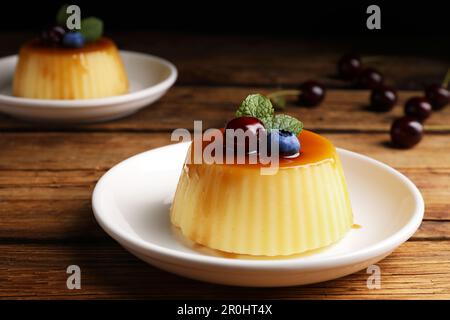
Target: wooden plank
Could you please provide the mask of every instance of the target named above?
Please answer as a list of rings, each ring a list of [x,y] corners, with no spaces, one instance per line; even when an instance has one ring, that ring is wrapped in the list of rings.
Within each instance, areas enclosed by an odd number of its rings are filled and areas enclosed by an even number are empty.
[[[0,214],[2,217],[0,225],[0,243],[3,241],[12,241],[19,243],[24,240],[28,241],[59,241],[82,242],[106,240],[109,239],[108,235],[101,229],[95,220],[91,208],[90,199],[64,200],[55,199],[51,200],[44,200],[0,201]],[[450,221],[446,219],[441,219],[433,220],[433,214],[440,215],[440,212],[436,213],[427,209],[425,218],[420,228],[413,236],[410,240],[426,240],[430,241],[437,240],[450,240]],[[68,191],[63,192],[67,197],[70,193],[71,189],[66,190]],[[448,211],[444,213],[448,216]]]
[[[260,92],[264,94],[277,90],[258,87],[243,88],[229,87],[212,88],[204,87],[184,87],[174,86],[162,100],[130,117],[116,121],[85,125],[65,125],[61,124],[51,125],[34,124],[16,120],[0,114],[0,130],[15,131],[21,130],[36,131],[56,130],[67,131],[71,130],[85,131],[169,131],[178,128],[185,128],[192,129],[194,120],[203,120],[203,128],[216,127],[223,127],[228,120],[232,118],[239,103],[250,93]],[[293,100],[284,112],[295,116],[302,120],[307,128],[316,130],[371,131],[387,132],[393,120],[402,115],[404,102],[411,96],[424,94],[417,91],[403,91],[399,93],[399,103],[391,112],[383,113],[375,113],[367,110],[370,92],[363,90],[329,90],[322,105],[316,108],[297,107]],[[430,132],[450,132],[450,106],[441,111],[433,114],[426,122],[426,130]]]
[[[349,84],[335,78],[335,62],[340,55],[354,46],[350,41],[314,39],[295,39],[291,37],[227,36],[216,37],[204,35],[160,33],[118,33],[112,35],[122,48],[160,55],[174,62],[180,71],[179,82],[161,101],[128,118],[106,123],[86,125],[59,125],[47,126],[24,123],[0,114],[0,253],[0,298],[211,298],[263,298],[406,299],[450,299],[450,284],[447,277],[450,266],[450,143],[450,108],[434,114],[426,123],[427,136],[415,149],[398,150],[388,147],[388,129],[393,119],[402,114],[402,105],[408,97],[423,93],[419,91],[401,91],[399,104],[391,113],[377,114],[366,111],[369,91],[351,90]],[[307,127],[324,133],[338,146],[366,154],[396,167],[415,182],[424,195],[426,206],[425,220],[414,236],[380,264],[382,271],[382,290],[368,290],[366,286],[367,274],[363,271],[335,281],[303,287],[266,289],[234,288],[201,283],[172,275],[149,266],[133,257],[113,241],[96,223],[91,210],[90,199],[93,187],[100,176],[114,164],[134,154],[170,143],[169,134],[175,127],[191,128],[194,120],[204,120],[204,127],[221,127],[231,117],[239,101],[250,92],[268,93],[278,86],[295,87],[308,78],[319,79],[329,88],[325,102],[317,110],[289,106],[286,112],[299,117]],[[421,89],[423,84],[441,80],[449,65],[448,57],[426,53],[420,56],[386,53],[373,46],[361,48],[366,55],[380,52],[383,57],[371,63],[385,73],[388,83],[404,89]],[[77,263],[82,269],[82,291],[70,291],[65,288],[66,266]],[[0,55],[14,52],[29,35],[1,33],[0,40],[7,45],[0,48]]]
[[[79,241],[99,240],[108,238],[98,225],[93,217],[90,200],[95,183],[105,171],[84,170],[37,171],[1,171],[0,179],[0,240],[5,239],[21,241],[21,239]],[[450,169],[435,170],[423,169],[406,169],[402,171],[417,184],[423,195],[426,203],[425,220],[417,233],[413,236],[412,240],[435,240],[450,239],[450,190],[448,186],[450,179]]]
[[[103,238],[104,234],[98,228],[93,218],[90,205],[90,198],[95,183],[104,172],[119,161],[134,154],[169,142],[166,134],[119,133],[121,134],[105,133],[76,134],[68,133],[8,133],[0,143],[0,173],[0,213],[2,217],[0,225],[0,236],[4,238],[69,239],[79,239],[83,237]],[[369,135],[327,134],[336,143],[345,147],[358,147],[354,150],[374,156],[395,166],[412,179],[423,193],[426,205],[426,219],[443,220],[450,220],[450,205],[448,201],[450,197],[450,174],[448,152],[436,157],[433,150],[444,150],[447,140],[446,136],[438,135],[426,140],[416,148],[408,151],[391,150],[380,143],[384,135],[373,134]],[[424,224],[416,237],[423,239],[440,239],[447,238],[449,233],[448,225]],[[83,235],[78,231],[83,229]]]
[[[414,182],[421,192],[423,196],[425,204],[425,216],[427,219],[446,220],[450,220],[450,169],[438,169],[428,168],[426,169],[401,169],[402,172]],[[450,233],[446,234],[450,236]]]
[[[51,133],[3,133],[0,142],[0,170],[47,170],[51,171],[64,170],[105,170],[134,154],[170,143],[170,135],[166,133],[157,134],[145,133],[61,133],[53,132]]]
[[[363,38],[359,39],[342,37],[334,39],[327,38],[266,35],[225,35],[218,36],[187,33],[118,33],[112,34],[119,46],[125,49],[151,53],[165,57],[175,63],[179,70],[179,83],[190,84],[272,85],[286,84],[297,87],[302,81],[312,78],[320,80],[330,87],[346,88],[348,84],[335,78],[336,63],[342,54],[358,49],[366,58],[366,64],[378,68],[385,74],[387,81],[402,88],[421,89],[424,83],[441,82],[445,73],[449,66],[449,59],[442,52],[433,55],[429,49],[413,56],[410,52],[417,52],[417,45],[406,53],[398,51],[398,43],[391,39],[380,39],[380,42],[369,41]],[[393,53],[391,47],[397,49]],[[355,47],[355,42],[360,45]]]
[[[450,223],[449,219],[444,221],[424,221],[417,232],[413,235],[412,240],[450,240]]]
[[[97,180],[105,171],[101,170],[97,171],[92,170],[32,171],[24,170],[26,171],[2,171],[0,177],[0,195],[2,201],[57,201],[86,200],[90,198],[91,192]],[[427,218],[431,219],[450,220],[450,204],[447,202],[450,197],[450,169],[402,169],[402,172],[406,175],[416,184],[423,194],[426,205],[426,211],[430,213]]]
[[[377,41],[342,37],[334,39],[317,37],[313,38],[292,36],[260,35],[223,35],[217,36],[194,33],[146,32],[114,32],[109,34],[116,42],[121,49],[143,52],[163,57],[171,61],[179,68],[179,84],[234,85],[261,85],[268,86],[279,85],[298,86],[301,82],[311,78],[319,80],[331,88],[348,88],[349,84],[335,78],[336,62],[346,52],[358,50],[366,57],[366,65],[378,68],[385,74],[388,82],[404,89],[421,89],[424,83],[441,82],[449,65],[449,60],[445,53],[437,51],[433,53],[431,49],[435,47],[432,38],[428,41],[432,45],[426,46],[426,39],[421,42],[423,47],[428,49],[419,53],[417,46],[412,40],[410,51],[406,40],[402,47],[403,53],[398,46],[398,41],[393,43],[394,39],[382,38]],[[0,56],[18,53],[20,45],[36,34],[21,32],[3,32],[0,36],[1,43],[5,44],[0,50]],[[416,55],[410,53],[416,51]]]
[[[278,299],[282,298],[301,299],[450,299],[450,284],[448,280],[448,271],[450,267],[450,242],[420,241],[405,243],[391,255],[379,263],[381,270],[381,289],[368,289],[366,284],[369,275],[364,270],[340,279],[313,285],[284,288],[238,288],[209,284],[186,279],[158,270],[136,259],[119,246],[111,243],[79,245],[21,244],[0,245],[2,256],[0,260],[0,298],[34,299],[39,298],[49,299],[124,298],[176,298],[180,299],[193,298],[229,298]],[[73,264],[79,265],[81,269],[81,290],[66,290],[66,267]]]
[[[138,153],[171,143],[169,133],[97,133],[56,132],[44,133],[39,132],[33,133],[26,132],[20,133],[3,133],[0,142],[0,170],[47,170],[51,171],[62,170],[105,170],[110,168],[118,162]],[[366,133],[362,134],[344,133],[325,133],[324,136],[328,137],[336,146],[358,152],[375,158],[399,169],[414,168],[442,169],[450,167],[450,139],[448,134],[426,134],[422,142],[414,148],[407,150],[394,149],[388,144],[390,136],[386,133]]]
[[[108,235],[100,228],[96,222],[91,208],[90,199],[62,200],[55,199],[51,200],[6,201],[0,201],[0,214],[2,218],[0,224],[0,243],[8,241],[13,241],[16,243],[26,242],[53,241],[62,241],[81,242],[105,240],[109,239]],[[66,192],[71,192],[70,187]]]

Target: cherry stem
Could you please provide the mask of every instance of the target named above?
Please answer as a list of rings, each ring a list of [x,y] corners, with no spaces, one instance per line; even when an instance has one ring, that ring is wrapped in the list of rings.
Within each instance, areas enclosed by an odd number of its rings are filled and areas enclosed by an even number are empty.
[[[450,80],[450,69],[448,69],[446,74],[442,83],[442,87],[447,88],[449,84]]]
[[[273,92],[267,95],[268,98],[271,99],[281,96],[294,95],[298,95],[302,92],[299,90],[291,89],[293,90],[281,90]]]

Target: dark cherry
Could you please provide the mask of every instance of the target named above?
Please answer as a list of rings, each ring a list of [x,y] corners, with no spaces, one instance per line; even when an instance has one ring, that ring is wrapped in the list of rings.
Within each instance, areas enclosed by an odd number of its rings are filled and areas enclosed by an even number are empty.
[[[351,54],[346,54],[340,58],[338,62],[337,69],[339,77],[346,80],[352,80],[356,79],[361,72],[362,70],[362,63],[360,58],[358,55],[349,53]]]
[[[370,97],[371,105],[371,109],[375,111],[384,112],[391,111],[394,106],[397,102],[397,94],[396,90],[388,86],[381,85],[373,90]]]
[[[300,93],[298,101],[300,105],[311,106],[316,106],[320,104],[323,100],[326,92],[325,87],[321,84],[315,81],[306,81],[300,86],[301,93]]]
[[[424,97],[413,97],[409,99],[408,99],[405,105],[404,111],[406,115],[416,119],[422,122],[430,116],[432,112],[432,106],[428,100]]]
[[[252,117],[242,116],[244,117],[240,117],[230,120],[226,125],[225,130],[230,129],[235,130],[242,129],[250,137],[245,139],[245,151],[248,153],[253,152],[257,150],[258,137],[260,133],[265,131],[264,125],[259,119]],[[249,139],[255,139],[256,143],[256,149],[250,149]],[[242,146],[239,140],[235,138],[234,141],[234,146]],[[226,138],[226,132],[225,135]]]
[[[392,142],[394,146],[401,148],[410,148],[417,144],[422,139],[423,133],[423,127],[421,123],[416,119],[406,116],[394,121],[391,127],[390,133]]]
[[[373,68],[365,68],[360,74],[358,78],[357,83],[359,87],[369,89],[373,89],[377,87],[383,83],[383,75],[377,70]]]
[[[45,29],[41,34],[41,39],[45,42],[49,44],[54,44],[56,45],[61,43],[64,36],[66,32],[65,29],[59,26],[55,26]]]
[[[425,89],[425,93],[426,97],[431,104],[434,110],[440,110],[450,102],[450,94],[449,90],[448,90],[442,86],[437,84],[432,84]]]

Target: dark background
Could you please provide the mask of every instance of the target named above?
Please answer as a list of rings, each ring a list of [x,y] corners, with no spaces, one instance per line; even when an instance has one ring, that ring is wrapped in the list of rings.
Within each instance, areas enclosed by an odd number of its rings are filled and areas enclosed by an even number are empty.
[[[215,74],[230,73],[229,67],[225,67],[219,57],[226,56],[241,61],[247,71],[262,61],[266,64],[275,57],[289,57],[293,61],[305,60],[311,74],[321,71],[312,71],[313,65],[321,64],[325,70],[334,70],[337,59],[346,52],[355,52],[365,56],[385,57],[385,62],[378,61],[376,65],[389,76],[390,81],[403,89],[421,89],[424,83],[441,82],[446,71],[450,66],[450,7],[445,1],[429,0],[420,3],[412,1],[353,1],[283,0],[263,1],[235,0],[185,1],[149,0],[141,1],[131,0],[109,1],[27,1],[11,0],[0,4],[0,56],[15,54],[23,43],[39,33],[45,27],[54,24],[56,13],[64,3],[78,4],[81,8],[82,17],[97,16],[104,21],[105,35],[111,37],[121,49],[151,53],[162,56],[176,63],[180,70],[179,84],[197,79],[197,83],[213,83]],[[371,3],[381,7],[381,30],[368,30],[366,26],[367,8]],[[267,72],[268,76],[267,84],[285,84],[281,76],[284,71],[276,69]],[[188,66],[198,60],[209,62],[208,73],[202,73]],[[342,87],[342,83],[327,77],[321,80],[330,87]],[[246,82],[255,84],[255,78]]]
[[[107,30],[143,30],[186,31],[216,33],[259,33],[313,35],[337,35],[404,36],[450,36],[450,26],[448,22],[449,12],[445,1],[386,1],[240,1],[233,0],[203,1],[128,1],[80,1],[68,2],[80,5],[83,16],[95,15],[100,17],[106,22]],[[1,4],[0,30],[38,30],[47,23],[51,23],[58,8],[68,1],[9,1]],[[366,9],[369,4],[378,4],[382,9],[382,30],[368,31],[364,25],[367,17]],[[449,39],[440,39],[446,43]]]
[[[421,89],[425,83],[441,82],[450,65],[450,10],[445,1],[429,0],[420,3],[412,1],[308,1],[300,0],[294,1],[278,0],[274,1],[224,0],[206,1],[123,0],[119,1],[74,1],[69,4],[78,4],[81,8],[82,17],[97,16],[104,21],[105,35],[111,37],[121,49],[150,53],[164,57],[176,63],[180,71],[178,84],[183,83],[209,84],[220,78],[228,77],[233,84],[230,68],[237,66],[230,62],[226,68],[219,58],[227,55],[246,70],[263,65],[269,69],[264,72],[268,85],[286,85],[287,80],[282,77],[283,71],[276,67],[272,70],[267,66],[277,65],[276,59],[289,57],[293,61],[303,61],[308,75],[321,74],[320,80],[330,87],[342,88],[345,84],[332,78],[331,73],[339,57],[346,52],[355,52],[367,57],[383,57],[386,63],[379,61],[375,63],[391,82],[402,89]],[[15,54],[23,43],[54,23],[57,10],[68,1],[23,1],[13,0],[0,4],[0,56]],[[367,15],[366,10],[371,3],[381,7],[381,30],[368,30],[366,26]],[[208,72],[196,72],[198,61],[208,61]],[[315,65],[322,65],[323,70],[313,70]],[[249,82],[255,84],[253,77]],[[326,69],[330,74],[324,75]]]

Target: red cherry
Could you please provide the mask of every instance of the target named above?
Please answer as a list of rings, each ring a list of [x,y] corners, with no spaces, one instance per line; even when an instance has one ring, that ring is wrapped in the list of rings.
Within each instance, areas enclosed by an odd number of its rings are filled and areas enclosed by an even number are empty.
[[[302,84],[300,88],[301,92],[299,96],[299,100],[298,101],[300,105],[304,105],[313,107],[319,105],[323,100],[325,96],[325,87],[321,84],[315,81],[307,81]]]
[[[338,63],[338,74],[342,79],[349,80],[353,80],[359,75],[362,70],[362,64],[361,60],[359,56],[354,54],[347,54],[340,58],[340,59]]]
[[[421,123],[415,119],[406,116],[398,119],[394,121],[392,125],[390,130],[391,140],[394,146],[401,148],[410,148],[417,144],[422,139],[423,133],[423,127]]]
[[[374,111],[385,112],[389,111],[393,108],[397,101],[397,94],[396,90],[390,87],[382,85],[376,88],[372,91],[370,99],[371,103],[371,107]]]
[[[258,139],[260,132],[265,132],[265,128],[263,123],[258,119],[254,117],[243,116],[243,117],[234,118],[227,123],[225,129],[225,139],[227,138],[227,129],[236,130],[241,129],[246,135],[244,140],[246,153],[253,152],[257,150]],[[242,147],[242,144],[237,137],[234,137],[233,145]],[[254,139],[256,143],[250,144],[250,139]]]
[[[358,84],[361,88],[372,89],[373,89],[377,87],[383,83],[383,75],[377,70],[373,68],[365,68],[361,73],[358,78]]]
[[[429,86],[425,89],[426,97],[431,104],[434,110],[440,110],[450,102],[450,92],[445,88],[440,85],[434,84],[433,84]]]
[[[59,26],[54,26],[44,30],[41,34],[41,40],[50,45],[57,45],[61,43],[63,38],[66,33],[65,29]]]
[[[424,97],[412,97],[406,102],[404,110],[405,114],[406,115],[416,119],[422,122],[430,116],[432,112],[432,106],[428,100]]]

